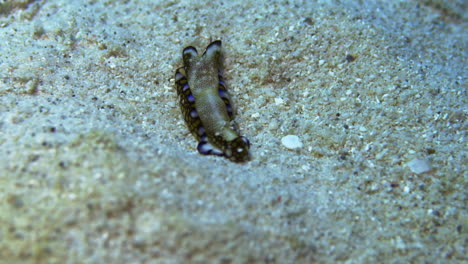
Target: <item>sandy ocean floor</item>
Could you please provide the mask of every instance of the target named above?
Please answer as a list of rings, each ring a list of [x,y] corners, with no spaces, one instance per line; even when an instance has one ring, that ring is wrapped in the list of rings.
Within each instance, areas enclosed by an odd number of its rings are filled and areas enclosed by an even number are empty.
[[[152,263],[466,263],[468,246],[467,97],[468,5],[464,0],[352,1],[250,1],[139,1],[2,0],[0,10],[0,263]],[[225,80],[236,108],[239,127],[252,144],[250,162],[238,164],[220,157],[198,155],[196,142],[183,122],[174,85],[175,69],[182,66],[181,49],[193,44],[200,52],[216,38],[223,41]],[[283,142],[294,137],[300,142]]]

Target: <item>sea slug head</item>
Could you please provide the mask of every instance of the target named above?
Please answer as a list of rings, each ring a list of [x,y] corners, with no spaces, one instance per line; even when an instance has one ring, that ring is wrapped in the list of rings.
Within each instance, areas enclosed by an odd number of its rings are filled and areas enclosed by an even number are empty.
[[[240,136],[229,142],[229,146],[225,154],[226,157],[235,162],[244,162],[250,159],[249,152],[250,144],[249,140],[245,137],[244,136]]]

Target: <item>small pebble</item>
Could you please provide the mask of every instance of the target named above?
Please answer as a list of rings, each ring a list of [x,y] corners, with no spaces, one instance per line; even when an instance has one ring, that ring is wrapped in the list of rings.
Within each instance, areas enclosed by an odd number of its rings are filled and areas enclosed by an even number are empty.
[[[274,100],[276,105],[280,105],[284,104],[284,100],[280,98],[275,98]]]
[[[270,131],[271,130],[275,130],[278,129],[279,124],[278,123],[277,121],[273,120],[269,123],[268,127]]]
[[[251,117],[256,119],[260,117],[260,114],[258,113],[253,113],[251,116]]]
[[[417,159],[413,159],[406,164],[410,169],[413,173],[419,174],[430,171],[431,169],[429,162],[425,160]]]
[[[282,145],[289,149],[297,149],[303,147],[303,145],[298,136],[294,135],[286,135],[288,136],[284,136],[281,140]]]

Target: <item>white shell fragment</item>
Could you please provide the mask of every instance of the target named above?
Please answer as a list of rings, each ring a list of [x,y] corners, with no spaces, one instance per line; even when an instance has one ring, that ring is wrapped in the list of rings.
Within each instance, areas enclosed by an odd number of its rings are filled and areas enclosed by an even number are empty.
[[[286,147],[288,149],[297,149],[303,147],[303,143],[300,140],[298,136],[294,135],[285,135],[281,140],[282,145]]]
[[[414,159],[410,161],[406,164],[410,169],[413,173],[419,174],[430,171],[431,169],[429,162],[427,160],[423,160],[415,158],[416,159]]]

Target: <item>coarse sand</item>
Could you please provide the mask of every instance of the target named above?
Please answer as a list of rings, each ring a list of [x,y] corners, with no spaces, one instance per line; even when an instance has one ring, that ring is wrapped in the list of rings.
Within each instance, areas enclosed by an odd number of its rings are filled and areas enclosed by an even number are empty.
[[[134,0],[130,1],[2,0],[0,10],[0,264],[52,263],[143,263],[147,264],[200,263],[468,263],[467,100],[468,2],[463,0],[273,1],[198,1],[180,0],[166,1]],[[174,70],[182,66],[181,49],[192,44],[201,51],[213,40],[223,40],[224,78],[234,103],[241,133],[250,139],[252,160],[236,164],[224,158],[197,154],[197,143],[183,122],[174,85]]]

